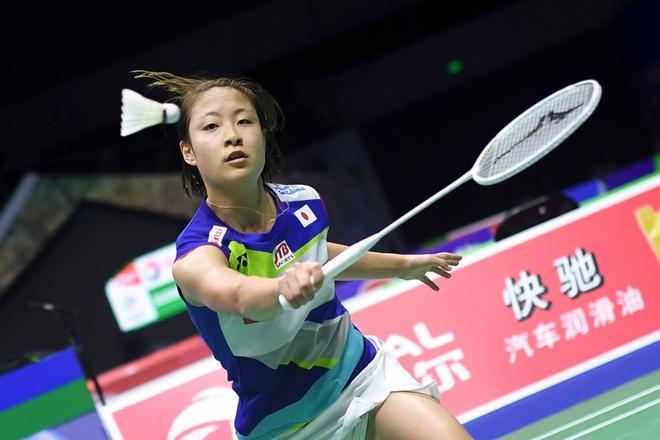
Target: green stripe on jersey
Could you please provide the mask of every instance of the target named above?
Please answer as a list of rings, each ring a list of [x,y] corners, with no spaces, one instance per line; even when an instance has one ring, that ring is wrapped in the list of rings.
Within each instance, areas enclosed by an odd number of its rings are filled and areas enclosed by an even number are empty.
[[[298,366],[305,369],[309,370],[316,366],[325,368],[329,369],[336,365],[340,360],[340,358],[336,358],[326,359],[321,358],[316,360],[315,362],[309,362],[296,359],[291,359],[287,362],[280,365],[288,365],[289,363],[293,363]]]
[[[270,278],[276,277],[282,273],[293,263],[297,261],[311,248],[319,242],[322,236],[328,231],[327,227],[294,252],[295,258],[290,262],[281,267],[279,270],[276,270],[273,261],[273,256],[272,252],[264,252],[245,248],[248,264],[247,271],[247,275],[260,276]]]

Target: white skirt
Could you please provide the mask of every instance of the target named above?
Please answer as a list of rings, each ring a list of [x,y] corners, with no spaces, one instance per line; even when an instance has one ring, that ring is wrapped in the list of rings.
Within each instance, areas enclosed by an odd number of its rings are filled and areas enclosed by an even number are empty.
[[[369,412],[383,403],[391,392],[404,391],[415,392],[433,397],[439,401],[439,392],[437,384],[433,381],[427,384],[420,384],[408,371],[403,368],[394,355],[384,342],[373,336],[367,336],[377,349],[376,356],[355,378],[341,394],[338,399],[315,419],[299,430],[278,436],[276,440],[306,440],[310,439],[321,440],[361,440],[365,438]]]

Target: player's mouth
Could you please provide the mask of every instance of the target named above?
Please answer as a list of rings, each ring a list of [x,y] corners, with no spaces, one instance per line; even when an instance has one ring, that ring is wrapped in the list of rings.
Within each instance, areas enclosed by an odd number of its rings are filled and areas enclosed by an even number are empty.
[[[247,160],[248,156],[247,154],[240,150],[236,150],[238,151],[234,151],[228,155],[225,159],[226,164],[227,163],[236,164],[245,162]]]

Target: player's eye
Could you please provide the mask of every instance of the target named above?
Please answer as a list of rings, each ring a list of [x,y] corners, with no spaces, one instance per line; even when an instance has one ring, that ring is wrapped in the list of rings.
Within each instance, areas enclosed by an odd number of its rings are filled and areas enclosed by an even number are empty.
[[[203,129],[206,131],[209,131],[214,129],[218,127],[219,126],[215,123],[209,123],[205,125],[204,125]]]
[[[238,124],[243,125],[251,124],[252,122],[251,120],[247,119],[242,119],[238,121]]]

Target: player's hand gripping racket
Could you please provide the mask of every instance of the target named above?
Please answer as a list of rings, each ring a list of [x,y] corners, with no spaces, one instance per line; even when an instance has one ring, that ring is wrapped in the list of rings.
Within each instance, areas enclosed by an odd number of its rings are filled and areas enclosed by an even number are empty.
[[[502,181],[524,170],[554,149],[578,128],[592,113],[600,100],[601,88],[597,81],[585,80],[566,87],[545,98],[527,110],[502,129],[485,147],[470,170],[455,181],[420,204],[380,231],[352,245],[323,266],[325,279],[333,279],[359,259],[387,234],[459,186],[471,179],[481,185],[491,185]],[[292,308],[284,296],[279,295],[278,299],[283,308],[288,309]]]

